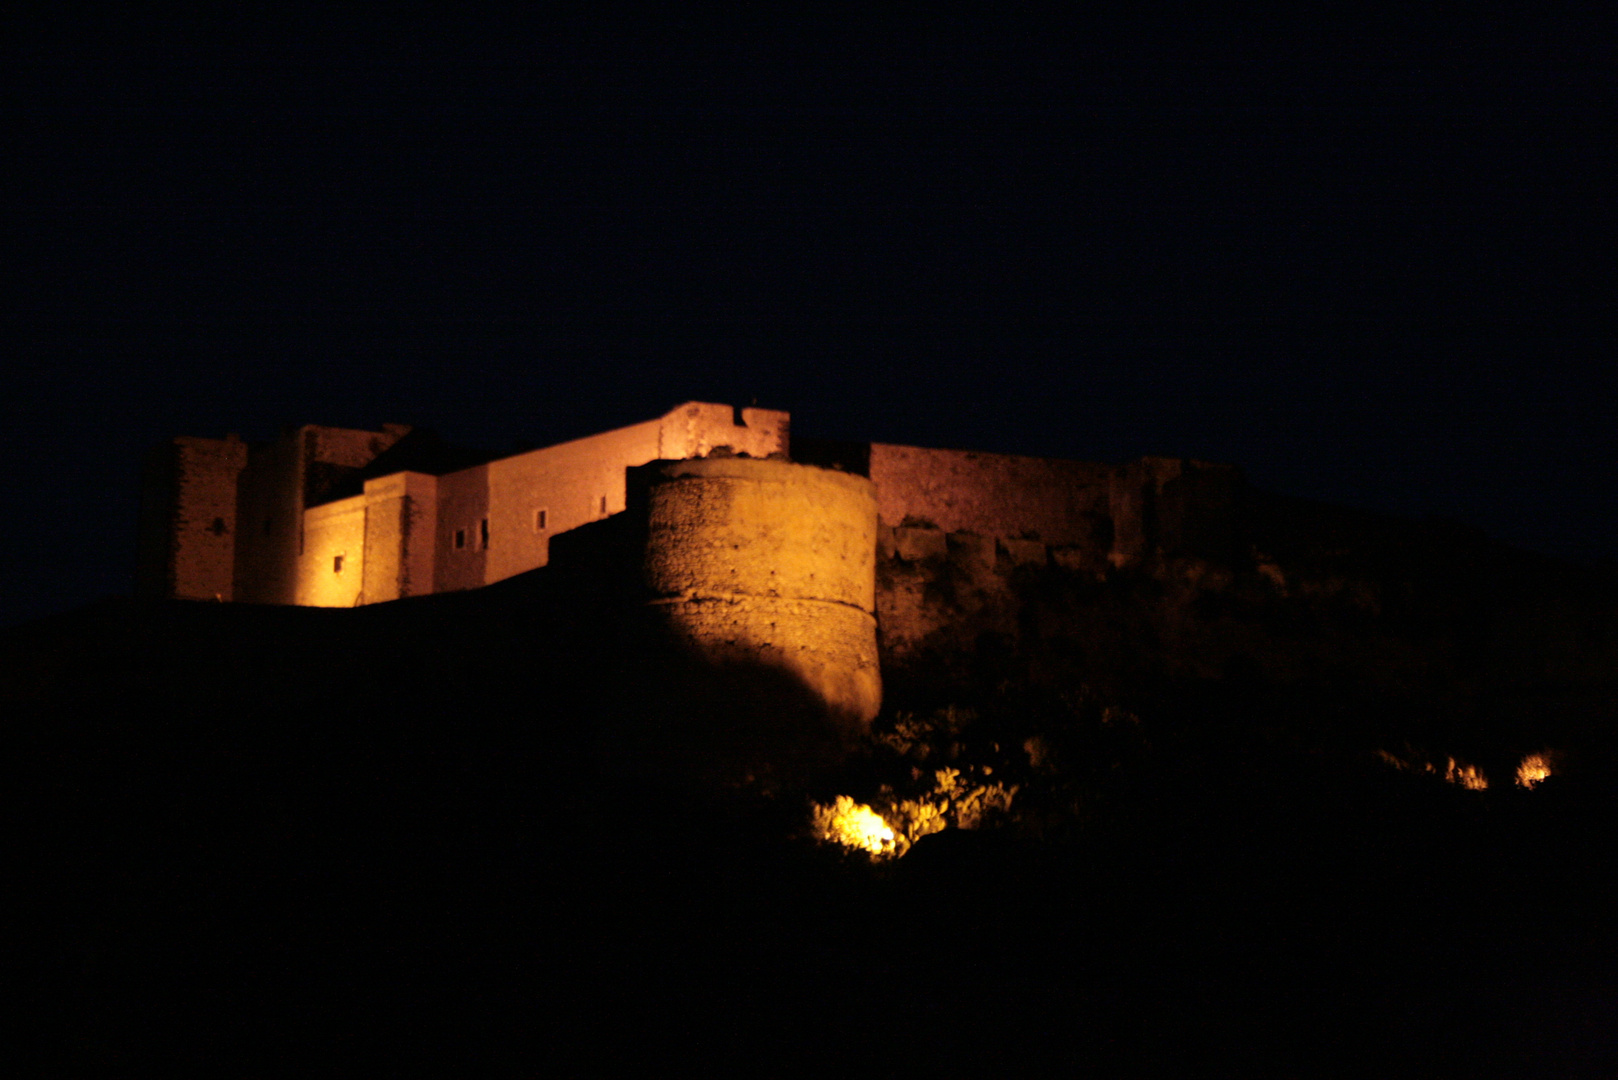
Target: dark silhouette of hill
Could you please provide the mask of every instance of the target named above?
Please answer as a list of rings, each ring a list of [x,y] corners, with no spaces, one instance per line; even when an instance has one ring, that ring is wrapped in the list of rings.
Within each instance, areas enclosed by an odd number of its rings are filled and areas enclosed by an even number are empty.
[[[348,610],[111,601],[9,631],[1,642],[8,888],[6,950],[31,1038],[15,1052],[38,1072],[142,1071],[175,1065],[269,1073],[295,1062],[354,1068],[429,1061],[481,1072],[603,1072],[689,1059],[715,1071],[788,1072],[821,1067],[963,1072],[1450,1072],[1599,1075],[1613,1062],[1613,701],[1611,583],[1456,532],[1274,501],[1251,508],[1251,551],[1238,566],[1196,570],[1170,562],[1097,577],[1040,568],[1004,576],[1017,613],[1010,632],[979,609],[890,675],[887,718],[954,703],[974,718],[934,754],[988,763],[1022,788],[1002,829],[924,836],[903,860],[877,865],[803,840],[808,799],[873,790],[899,761],[878,747],[834,747],[793,684],[767,671],[703,671],[656,635],[613,565],[610,523],[596,529],[600,556],[478,590]],[[1478,792],[1379,761],[1374,750],[1480,761],[1493,784]],[[1554,747],[1566,766],[1532,792],[1510,781],[1518,754]]]

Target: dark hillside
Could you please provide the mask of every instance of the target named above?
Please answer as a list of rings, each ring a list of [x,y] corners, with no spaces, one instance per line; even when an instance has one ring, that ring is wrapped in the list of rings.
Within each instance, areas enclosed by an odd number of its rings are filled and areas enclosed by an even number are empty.
[[[1164,562],[1098,576],[1044,566],[963,575],[896,564],[883,571],[946,582],[957,621],[893,665],[876,738],[839,756],[795,727],[794,688],[760,672],[691,670],[596,576],[531,575],[487,590],[346,610],[110,602],[9,631],[1,645],[8,847],[7,964],[22,974],[27,1063],[51,1073],[186,1067],[269,1074],[295,1061],[355,1068],[438,1059],[462,1071],[601,1072],[686,1060],[712,1071],[788,1072],[825,1066],[961,1073],[1407,1072],[1601,1076],[1614,1063],[1614,701],[1611,586],[1473,538],[1296,505],[1259,516],[1239,566]],[[1018,788],[1005,813],[921,838],[903,859],[876,864],[805,839],[810,800],[919,790],[942,767]],[[1522,754],[1556,751],[1557,772],[1530,792],[1511,781]],[[1448,757],[1481,767],[1487,790],[1443,782]]]

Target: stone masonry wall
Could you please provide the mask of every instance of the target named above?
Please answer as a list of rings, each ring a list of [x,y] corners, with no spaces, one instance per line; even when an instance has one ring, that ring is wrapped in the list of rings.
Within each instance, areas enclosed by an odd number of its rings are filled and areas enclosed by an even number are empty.
[[[235,556],[237,526],[237,480],[248,459],[247,445],[234,437],[221,440],[181,436],[160,447],[148,460],[143,494],[146,502],[141,539],[140,590],[143,595],[210,600],[234,600]]]
[[[1236,504],[1243,480],[1236,467],[1170,458],[1147,457],[1115,469],[1109,491],[1109,510],[1114,526],[1113,563],[1123,566],[1153,556],[1193,556],[1227,561],[1234,553]]]
[[[712,661],[746,663],[788,671],[818,696],[831,716],[856,727],[867,723],[880,708],[881,684],[876,650],[875,589],[876,510],[870,483],[861,477],[780,461],[710,458],[651,465],[647,498],[646,583],[672,630]]]
[[[1106,563],[1083,549],[1012,538],[985,537],[970,533],[949,533],[933,528],[895,528],[883,525],[879,530],[876,572],[876,596],[881,652],[885,663],[905,661],[935,635],[968,618],[976,625],[1016,632],[1016,604],[1007,582],[1019,568],[1053,566],[1095,572]]]
[[[250,602],[325,605],[474,588],[546,565],[551,537],[625,509],[624,469],[654,460],[700,457],[723,448],[752,457],[784,456],[789,448],[789,415],[784,412],[689,401],[657,419],[440,476],[430,499],[416,490],[392,512],[371,506],[372,527],[363,524],[367,513],[326,500],[411,429],[391,424],[374,431],[305,425],[250,450],[237,442],[238,474],[210,473],[193,449],[171,448],[145,487],[139,576],[147,595],[219,595]],[[176,532],[174,505],[181,470],[192,506],[184,520],[202,520],[198,492],[209,489],[207,526],[221,522],[211,539]],[[409,563],[388,569],[366,554],[396,560],[406,530],[411,534]],[[176,592],[175,557],[185,546],[185,592]],[[360,583],[361,566],[368,564],[369,584]],[[179,440],[199,447],[211,440]],[[183,470],[175,462],[189,454]]]
[[[389,425],[377,432],[304,425],[269,443],[253,447],[239,481],[238,536],[235,563],[238,599],[261,603],[298,604],[302,560],[307,547],[303,530],[305,508],[321,504],[324,494],[396,442],[410,429],[400,425]]]
[[[252,447],[247,465],[240,476],[236,560],[237,600],[259,603],[295,603],[301,527],[304,508],[302,492],[302,438],[285,436],[272,442]]]
[[[368,604],[433,593],[436,587],[437,477],[419,473],[403,472],[368,481],[365,486],[366,517],[364,583],[360,602]]]
[[[343,607],[380,602],[434,592],[434,560],[437,478],[422,473],[403,472],[367,481],[363,494],[309,508],[304,515],[303,553],[299,556],[296,601],[298,605]]]
[[[486,466],[487,514],[490,524],[490,545],[480,586],[548,564],[550,537],[619,512],[624,508],[624,469],[656,458],[660,446],[660,421],[653,420],[495,461]]]
[[[870,445],[869,476],[876,485],[880,518],[888,526],[923,523],[947,532],[968,532],[986,536],[1021,536],[1053,544],[1106,549],[1110,545],[1109,506],[1110,465],[874,443]]]
[[[439,528],[440,564],[445,574],[441,588],[469,588],[495,582],[548,564],[550,537],[625,510],[625,469],[655,460],[703,457],[721,446],[757,458],[786,453],[790,418],[784,412],[749,408],[740,410],[741,424],[731,406],[694,402],[683,404],[656,419],[494,461],[464,477],[459,473],[446,476],[445,520]],[[484,517],[490,525],[487,551],[452,548],[455,530],[474,530],[480,543]],[[481,498],[470,489],[479,474],[486,486]]]
[[[482,546],[482,522],[490,519],[490,465],[481,465],[438,478],[434,549],[435,569],[433,591],[443,592],[477,588],[487,583],[486,566],[489,552]],[[495,536],[491,524],[491,544]]]
[[[303,553],[299,556],[294,602],[300,606],[354,607],[361,596],[365,576],[367,537],[367,509],[365,496],[361,495],[308,509],[304,515]]]

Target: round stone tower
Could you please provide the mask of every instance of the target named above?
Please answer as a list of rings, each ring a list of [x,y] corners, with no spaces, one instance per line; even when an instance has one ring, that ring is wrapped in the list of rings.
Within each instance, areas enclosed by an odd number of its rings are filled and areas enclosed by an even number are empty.
[[[841,727],[863,728],[877,713],[881,697],[875,618],[876,504],[873,483],[862,477],[783,461],[714,457],[648,465],[645,578],[669,629],[708,663],[774,671],[801,685]]]

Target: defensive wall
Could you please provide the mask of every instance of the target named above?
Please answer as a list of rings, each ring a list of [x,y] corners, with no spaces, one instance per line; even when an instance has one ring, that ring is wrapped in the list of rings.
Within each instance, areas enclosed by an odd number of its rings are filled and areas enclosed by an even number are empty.
[[[306,511],[327,501],[331,492],[411,432],[408,426],[386,424],[380,432],[304,425],[269,443],[253,447],[236,482],[238,500],[233,569],[235,600],[289,605],[305,602],[299,598],[328,595],[326,583],[302,581],[299,575],[306,565]]]
[[[147,464],[141,528],[140,590],[144,595],[341,607],[481,587],[548,564],[551,538],[626,509],[626,470],[653,461],[701,459],[715,453],[791,460],[869,479],[879,521],[890,530],[920,529],[905,545],[942,543],[928,536],[987,537],[1008,544],[1037,542],[1068,567],[1122,566],[1156,555],[1227,556],[1234,542],[1231,518],[1241,479],[1233,468],[1177,459],[1147,458],[1121,466],[970,451],[790,438],[790,416],[784,412],[691,401],[653,420],[506,457],[442,471],[389,466],[410,443],[411,428],[395,424],[371,431],[305,425],[251,448],[238,439],[177,438],[156,449]]]
[[[402,472],[364,481],[363,494],[309,508],[303,513],[304,531],[296,570],[296,605],[346,607],[429,594],[435,591],[438,477],[414,472]]]
[[[552,540],[621,515],[644,532],[620,572],[635,576],[666,631],[713,667],[748,665],[780,672],[811,692],[833,719],[858,726],[875,715],[882,695],[878,656],[901,659],[966,611],[993,613],[1009,603],[1004,581],[1018,566],[1051,566],[1098,574],[1155,557],[1220,559],[1232,553],[1239,474],[1230,467],[1151,457],[1121,466],[892,444],[791,441],[788,413],[691,401],[646,422],[502,458],[435,469],[411,449],[422,441],[401,424],[374,431],[303,426],[265,445],[181,437],[163,446],[149,460],[140,575],[145,595],[344,608],[489,585],[549,564]]]
[[[1020,572],[1038,572],[1047,568],[1091,574],[1104,573],[1112,567],[1108,550],[1088,545],[1050,544],[1020,537],[996,537],[924,526],[882,526],[878,530],[876,560],[876,598],[880,653],[886,662],[905,662],[937,643],[941,634],[957,644],[967,623],[975,630],[990,629],[1014,638],[1022,632],[1012,583]]]
[[[144,464],[136,588],[142,596],[224,601],[235,600],[235,538],[238,522],[238,478],[248,460],[249,446],[232,434],[224,439],[177,437],[153,449]]]
[[[713,457],[651,464],[637,471],[635,489],[644,490],[646,531],[643,572],[650,602],[674,636],[712,665],[749,664],[787,672],[812,691],[844,725],[859,726],[874,718],[881,704],[881,683],[877,652],[875,574],[877,506],[873,484],[863,477],[782,461]]]
[[[1112,467],[1094,463],[873,443],[870,447],[868,475],[876,487],[881,520],[895,527],[917,522],[951,533],[971,533],[986,537],[1019,536],[1059,545],[1106,546],[1110,541],[1109,498]]]
[[[1233,540],[1233,515],[1242,480],[1233,466],[1173,458],[1150,457],[1119,465],[971,451],[883,444],[800,439],[794,441],[793,459],[868,476],[876,486],[880,521],[889,529],[915,528],[933,534],[1042,542],[1064,566],[1125,566],[1156,555],[1228,558]]]
[[[347,606],[478,587],[547,565],[551,537],[625,509],[625,469],[653,460],[702,457],[721,447],[757,458],[787,455],[790,415],[780,411],[691,402],[650,421],[440,474],[380,467],[412,432],[405,425],[385,425],[378,431],[305,425],[251,448],[238,439],[174,438],[151,453],[144,476],[137,589],[146,596],[320,606]]]

